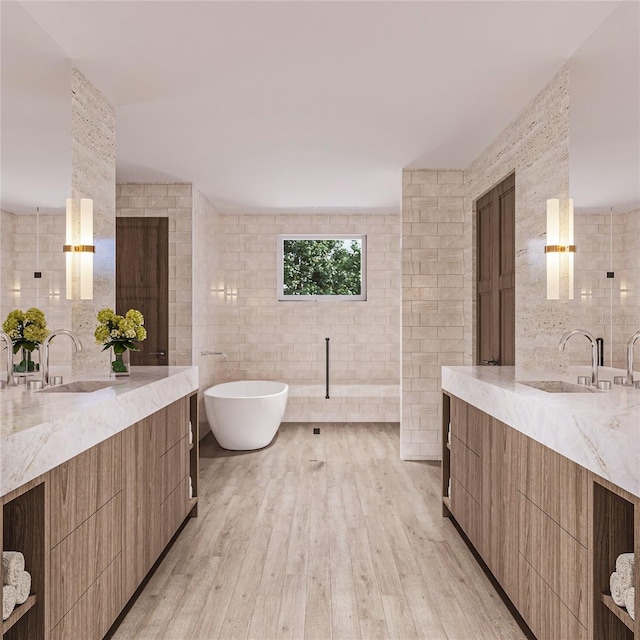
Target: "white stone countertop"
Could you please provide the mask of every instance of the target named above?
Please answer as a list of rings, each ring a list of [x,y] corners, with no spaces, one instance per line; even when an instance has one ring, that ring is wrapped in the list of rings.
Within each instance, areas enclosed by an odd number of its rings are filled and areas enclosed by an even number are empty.
[[[54,393],[29,390],[23,385],[0,390],[0,497],[81,453],[177,400],[198,390],[198,367],[137,367],[133,366],[129,377],[111,378],[105,375],[88,375],[64,378],[65,383],[81,380],[113,381],[118,384],[90,393]]]
[[[612,390],[589,393],[549,393],[518,383],[522,381],[545,380],[561,380],[576,384],[578,375],[590,375],[589,367],[571,367],[567,374],[540,374],[517,371],[515,367],[462,366],[442,368],[442,389],[485,412],[520,432],[640,498],[640,390],[612,384]],[[600,367],[599,379],[613,381],[614,375],[626,375],[623,371]]]

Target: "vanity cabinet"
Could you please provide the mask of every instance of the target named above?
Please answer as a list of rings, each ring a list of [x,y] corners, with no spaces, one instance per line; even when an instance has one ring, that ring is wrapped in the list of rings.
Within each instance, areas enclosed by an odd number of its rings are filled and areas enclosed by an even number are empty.
[[[608,597],[608,579],[618,554],[634,550],[640,558],[640,500],[609,484],[591,472],[458,398],[444,394],[443,443],[451,433],[450,443],[443,447],[443,483],[444,488],[451,479],[451,495],[444,496],[445,514],[454,518],[538,640],[640,640],[640,621],[634,621]]]
[[[197,394],[182,398],[64,463],[2,499],[2,549],[22,550],[33,578],[32,597],[3,624],[3,640],[99,640],[105,635],[186,518],[195,514],[197,499],[198,418],[197,413]],[[189,476],[194,479],[194,497],[189,497]],[[189,426],[193,425],[193,443],[189,443]]]

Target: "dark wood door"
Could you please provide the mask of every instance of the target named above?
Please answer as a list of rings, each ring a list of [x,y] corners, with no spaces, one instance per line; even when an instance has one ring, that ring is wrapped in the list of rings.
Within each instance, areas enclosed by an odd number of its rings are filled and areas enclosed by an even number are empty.
[[[515,174],[512,174],[477,201],[477,295],[478,307],[477,312],[478,364],[515,365]]]
[[[131,353],[131,365],[168,365],[168,218],[116,218],[116,312],[122,314],[131,308],[139,309],[144,316],[148,339],[138,344],[140,351]]]

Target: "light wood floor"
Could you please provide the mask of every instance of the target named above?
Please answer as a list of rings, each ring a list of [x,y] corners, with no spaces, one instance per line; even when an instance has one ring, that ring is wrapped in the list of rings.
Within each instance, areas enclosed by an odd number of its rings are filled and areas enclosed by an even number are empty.
[[[199,640],[237,639],[343,640],[396,638],[400,640],[519,640],[525,637],[451,523],[442,517],[439,496],[440,471],[437,463],[400,461],[397,426],[378,424],[323,425],[287,424],[281,427],[277,440],[266,450],[237,455],[220,449],[209,433],[201,445],[200,516],[188,523],[112,637],[116,640]],[[312,435],[312,426],[321,426],[321,435]]]

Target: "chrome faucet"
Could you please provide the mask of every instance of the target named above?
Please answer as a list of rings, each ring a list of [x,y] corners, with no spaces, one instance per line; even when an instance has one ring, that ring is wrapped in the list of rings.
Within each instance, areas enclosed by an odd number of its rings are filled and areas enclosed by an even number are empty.
[[[561,338],[558,347],[559,351],[564,351],[566,343],[571,336],[576,335],[580,335],[586,337],[591,342],[592,350],[592,370],[591,383],[593,386],[597,386],[598,380],[598,347],[596,339],[590,332],[580,329],[575,329],[565,333]]]
[[[51,332],[44,341],[42,347],[42,362],[43,382],[45,386],[49,384],[49,346],[52,339],[59,335],[68,335],[73,341],[77,351],[81,351],[82,347],[81,343],[77,337],[70,331],[65,329],[58,329]]]
[[[3,331],[0,331],[0,339],[4,340],[6,344],[7,352],[7,361],[6,368],[7,378],[6,382],[7,386],[12,386],[14,382],[13,371],[13,342],[11,338],[8,334]]]
[[[626,385],[633,386],[634,382],[633,378],[634,372],[634,345],[636,341],[640,338],[640,329],[632,335],[627,344],[627,380]]]

